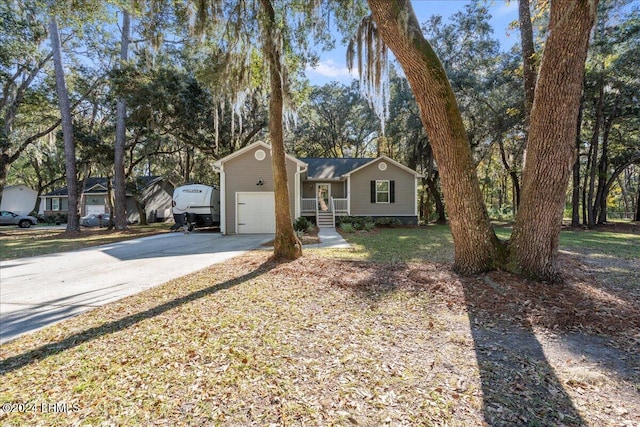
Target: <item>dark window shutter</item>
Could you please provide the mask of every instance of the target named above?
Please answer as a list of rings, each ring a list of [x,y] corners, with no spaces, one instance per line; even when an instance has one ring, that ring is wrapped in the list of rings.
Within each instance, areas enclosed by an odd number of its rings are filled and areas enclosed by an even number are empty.
[[[391,180],[390,183],[389,187],[390,195],[389,197],[390,203],[395,203],[395,181]]]
[[[372,180],[370,182],[370,202],[372,203],[376,203],[376,181]]]

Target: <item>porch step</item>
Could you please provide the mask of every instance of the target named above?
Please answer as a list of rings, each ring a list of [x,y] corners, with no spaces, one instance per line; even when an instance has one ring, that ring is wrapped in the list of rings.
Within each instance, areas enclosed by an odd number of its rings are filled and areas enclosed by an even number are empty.
[[[320,228],[335,228],[334,216],[333,213],[329,212],[319,212],[317,216],[317,226]]]

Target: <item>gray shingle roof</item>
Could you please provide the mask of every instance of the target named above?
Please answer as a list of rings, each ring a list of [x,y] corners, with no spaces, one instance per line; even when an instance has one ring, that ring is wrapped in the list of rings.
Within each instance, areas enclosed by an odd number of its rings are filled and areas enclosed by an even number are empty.
[[[102,194],[106,193],[107,183],[107,179],[104,177],[91,177],[86,180],[86,185],[84,194]],[[143,189],[161,178],[158,176],[145,176],[143,177],[138,177]],[[67,187],[63,187],[50,192],[43,195],[45,196],[68,196],[68,191]],[[83,181],[78,182],[79,188],[83,188]],[[99,188],[91,189],[97,185],[105,188]]]
[[[369,158],[301,158],[300,160],[304,162],[308,165],[308,171],[307,173],[308,179],[317,180],[323,179],[330,180],[337,180],[341,179],[343,175],[370,162],[375,159]]]

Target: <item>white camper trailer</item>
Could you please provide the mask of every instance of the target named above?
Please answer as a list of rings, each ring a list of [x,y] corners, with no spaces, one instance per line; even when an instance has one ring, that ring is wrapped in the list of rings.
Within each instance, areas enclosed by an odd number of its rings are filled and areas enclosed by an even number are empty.
[[[172,208],[174,218],[176,226],[187,226],[190,230],[195,226],[201,227],[220,226],[220,192],[218,188],[200,184],[189,184],[175,188],[173,195]]]

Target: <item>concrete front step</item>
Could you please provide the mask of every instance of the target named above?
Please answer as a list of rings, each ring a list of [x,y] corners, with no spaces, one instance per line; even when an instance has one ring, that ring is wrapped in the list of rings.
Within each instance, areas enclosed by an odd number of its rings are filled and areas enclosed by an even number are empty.
[[[317,224],[319,228],[335,228],[334,217],[332,213],[326,212],[319,212],[317,218]]]

